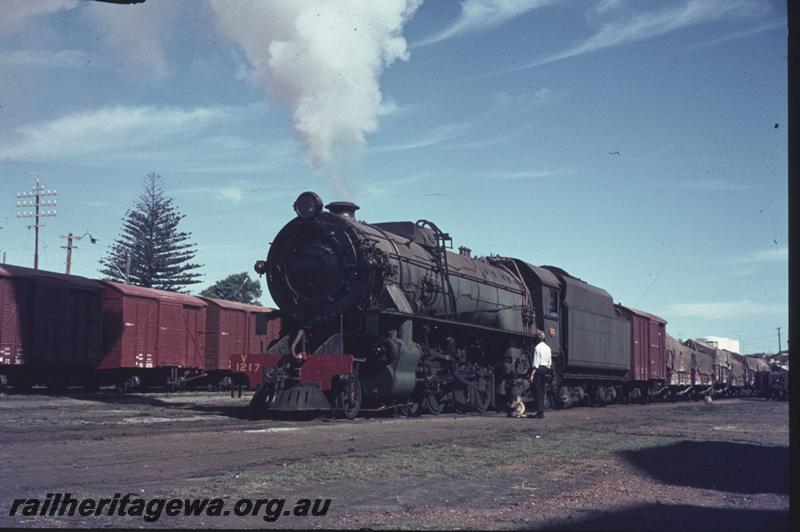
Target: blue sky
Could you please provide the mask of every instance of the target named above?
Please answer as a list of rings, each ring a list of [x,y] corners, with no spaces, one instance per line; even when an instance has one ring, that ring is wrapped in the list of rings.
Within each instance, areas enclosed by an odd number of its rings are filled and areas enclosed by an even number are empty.
[[[776,349],[779,325],[785,349],[788,332],[787,70],[785,3],[765,0],[590,1],[518,0],[411,1],[152,2],[130,6],[68,0],[0,2],[0,203],[0,247],[11,264],[33,265],[33,235],[15,215],[16,192],[29,191],[35,179],[58,192],[57,217],[45,219],[40,266],[63,272],[65,256],[61,234],[91,232],[100,242],[79,241],[73,256],[73,273],[93,277],[148,172],[159,172],[186,218],[182,225],[196,239],[206,285],[265,258],[269,241],[292,216],[292,200],[303,190],[314,189],[327,201],[352,199],[364,221],[431,219],[476,254],[495,253],[558,266],[610,292],[618,302],[663,315],[673,336],[719,335],[741,340],[745,352]]]

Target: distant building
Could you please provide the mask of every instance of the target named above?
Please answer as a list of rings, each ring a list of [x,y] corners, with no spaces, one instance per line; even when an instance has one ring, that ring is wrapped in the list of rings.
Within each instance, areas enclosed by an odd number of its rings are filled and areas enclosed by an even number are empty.
[[[718,349],[723,349],[740,354],[740,344],[739,340],[735,340],[723,337],[713,336],[699,337],[695,340],[701,341]]]

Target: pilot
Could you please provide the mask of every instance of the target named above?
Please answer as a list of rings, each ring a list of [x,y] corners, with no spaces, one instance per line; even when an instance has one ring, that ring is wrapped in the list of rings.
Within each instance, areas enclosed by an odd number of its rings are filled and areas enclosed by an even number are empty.
[[[533,384],[536,403],[536,414],[529,417],[538,418],[544,418],[544,399],[546,378],[550,375],[552,363],[551,350],[545,341],[545,333],[541,330],[537,330],[536,335],[538,342],[534,349],[533,360],[533,367],[530,379]]]

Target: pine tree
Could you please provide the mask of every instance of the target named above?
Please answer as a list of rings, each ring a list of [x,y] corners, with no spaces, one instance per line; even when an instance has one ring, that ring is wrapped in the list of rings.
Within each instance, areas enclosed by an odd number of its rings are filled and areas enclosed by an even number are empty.
[[[179,231],[178,224],[186,216],[180,214],[172,199],[164,193],[160,175],[151,172],[145,180],[144,189],[134,204],[133,208],[126,211],[120,236],[112,245],[106,257],[100,261],[103,266],[101,273],[111,280],[125,282],[126,258],[130,254],[130,267],[129,284],[174,291],[179,291],[190,285],[200,282],[201,274],[196,271],[202,265],[191,262],[196,254],[195,244],[190,241],[191,233]]]
[[[243,273],[233,274],[217,282],[204,290],[199,294],[202,296],[250,304],[259,304],[259,299],[262,294],[262,289],[258,281],[250,278],[247,272],[241,272]]]

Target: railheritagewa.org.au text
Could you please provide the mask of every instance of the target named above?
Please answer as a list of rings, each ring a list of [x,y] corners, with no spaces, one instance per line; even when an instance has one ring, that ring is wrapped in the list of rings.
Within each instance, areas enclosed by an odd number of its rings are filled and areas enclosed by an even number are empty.
[[[330,508],[331,499],[300,499],[290,502],[283,498],[244,498],[233,501],[228,501],[218,498],[143,498],[137,495],[116,493],[109,498],[76,497],[69,493],[49,493],[43,498],[19,498],[12,501],[8,516],[27,517],[140,517],[147,522],[157,522],[162,516],[177,517],[202,517],[247,516],[259,517],[267,522],[274,522],[283,517],[318,517],[325,516]]]

